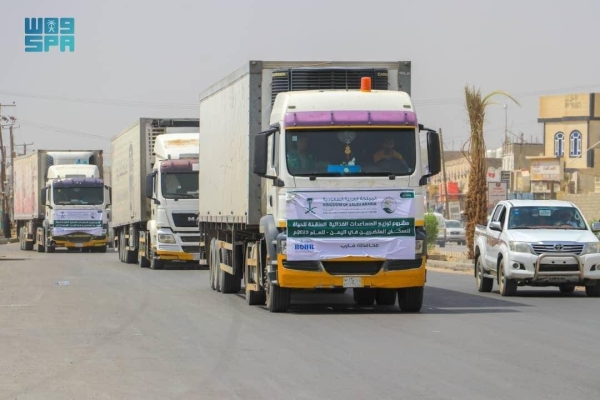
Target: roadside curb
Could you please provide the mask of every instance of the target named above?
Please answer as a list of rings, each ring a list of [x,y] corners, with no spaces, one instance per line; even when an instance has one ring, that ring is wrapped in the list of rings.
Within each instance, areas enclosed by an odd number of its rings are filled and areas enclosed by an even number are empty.
[[[451,270],[456,271],[473,271],[473,263],[467,260],[461,261],[443,261],[437,260],[427,259],[426,264],[429,267]]]

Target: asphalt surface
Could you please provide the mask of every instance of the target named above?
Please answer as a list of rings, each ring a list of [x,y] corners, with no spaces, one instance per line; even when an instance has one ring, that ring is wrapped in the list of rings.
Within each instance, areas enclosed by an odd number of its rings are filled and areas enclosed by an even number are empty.
[[[396,307],[356,309],[350,294],[305,294],[293,297],[294,305],[288,314],[270,314],[265,308],[247,306],[242,295],[224,295],[209,289],[207,271],[178,269],[155,271],[118,263],[116,253],[100,254],[20,252],[15,245],[0,245],[0,399],[427,399],[591,399],[600,397],[600,312],[600,299],[587,298],[582,291],[565,298],[557,289],[519,289],[518,296],[507,300],[497,293],[481,294],[475,291],[474,279],[469,274],[429,272],[424,306],[421,314],[403,314]]]

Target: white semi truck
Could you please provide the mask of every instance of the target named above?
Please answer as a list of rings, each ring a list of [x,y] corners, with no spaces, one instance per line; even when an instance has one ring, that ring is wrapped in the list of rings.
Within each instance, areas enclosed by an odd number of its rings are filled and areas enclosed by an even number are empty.
[[[403,311],[418,312],[421,308],[426,277],[426,252],[424,222],[424,186],[440,169],[440,146],[438,133],[419,125],[410,94],[411,62],[281,62],[251,61],[200,94],[200,121],[199,229],[207,249],[211,288],[224,293],[238,293],[244,281],[247,303],[266,304],[271,312],[285,312],[290,305],[290,293],[295,290],[329,289],[339,291],[352,287],[355,302],[360,305],[391,305],[397,302]]]
[[[37,251],[52,253],[58,247],[66,248],[71,251],[78,250],[97,252],[106,252],[108,240],[108,223],[109,217],[107,209],[110,205],[110,188],[104,184],[102,173],[103,169],[103,150],[76,151],[68,150],[38,150],[33,153],[15,158],[14,165],[14,217],[21,250],[33,250],[37,245]]]
[[[197,223],[198,201],[198,154],[199,148],[198,131],[199,119],[173,118],[140,118],[137,122],[111,140],[113,200],[112,209],[112,225],[120,259],[123,263],[138,263],[142,267],[161,269],[166,262],[198,263],[201,258],[201,246]]]

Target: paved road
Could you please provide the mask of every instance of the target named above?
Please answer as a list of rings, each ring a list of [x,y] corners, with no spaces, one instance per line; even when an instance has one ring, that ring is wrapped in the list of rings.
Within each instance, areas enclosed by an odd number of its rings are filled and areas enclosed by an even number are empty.
[[[154,271],[116,262],[116,254],[22,253],[13,244],[0,247],[0,285],[0,399],[408,399],[552,399],[556,398],[591,399],[600,397],[598,373],[600,362],[600,300],[587,298],[581,291],[569,298],[561,296],[557,290],[520,290],[519,296],[508,301],[495,293],[481,295],[474,291],[473,279],[467,275],[430,272],[425,305],[422,314],[402,314],[394,308],[356,310],[349,294],[324,294],[294,297],[297,304],[288,314],[273,315],[260,307],[248,307],[242,296],[217,294],[208,288],[206,270],[172,270]],[[32,259],[19,261],[5,259],[25,254]],[[69,281],[69,285],[57,285],[56,281]]]

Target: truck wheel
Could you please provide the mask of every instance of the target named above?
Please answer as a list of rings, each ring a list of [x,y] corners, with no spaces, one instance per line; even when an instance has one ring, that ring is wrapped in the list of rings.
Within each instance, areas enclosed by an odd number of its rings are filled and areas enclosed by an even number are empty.
[[[150,268],[154,270],[160,270],[164,268],[164,261],[157,259],[154,255],[150,261]]]
[[[220,267],[217,267],[220,274],[221,292],[224,293],[239,293],[241,289],[241,280],[238,276],[230,274],[220,269]]]
[[[55,247],[53,246],[47,246],[46,251],[48,253],[54,253],[55,251]]]
[[[265,305],[266,301],[266,293],[263,291],[255,291],[247,289],[245,295],[248,306],[249,305]]]
[[[491,292],[493,285],[493,279],[491,278],[484,277],[483,264],[481,260],[481,256],[477,256],[475,266],[475,271],[477,288],[479,292]]]
[[[45,249],[43,245],[38,244],[37,247],[37,252],[43,253],[44,251],[45,253]]]
[[[353,295],[354,301],[356,305],[363,306],[370,306],[374,304],[375,298],[375,290],[370,288],[353,288]]]
[[[384,306],[394,305],[396,301],[396,295],[397,293],[395,289],[377,289],[376,291],[375,300],[377,304],[377,305]]]
[[[589,297],[600,297],[600,280],[596,280],[593,286],[585,286],[586,294]]]
[[[564,294],[570,294],[574,292],[575,290],[575,285],[567,284],[560,284],[559,287],[560,292]]]
[[[424,293],[424,287],[413,287],[411,288],[404,288],[398,290],[398,301],[400,309],[405,312],[418,312],[421,310],[423,301]]]
[[[270,281],[267,286],[266,304],[270,312],[275,313],[279,313],[286,312],[289,308],[291,300],[291,293],[290,289],[286,288],[282,288],[272,284]]]
[[[140,256],[139,259],[139,264],[140,268],[148,268],[150,265],[150,261],[144,256]]]
[[[515,280],[507,279],[505,275],[504,266],[504,260],[501,260],[498,270],[498,281],[499,291],[502,296],[514,296],[517,291],[517,283]]]

